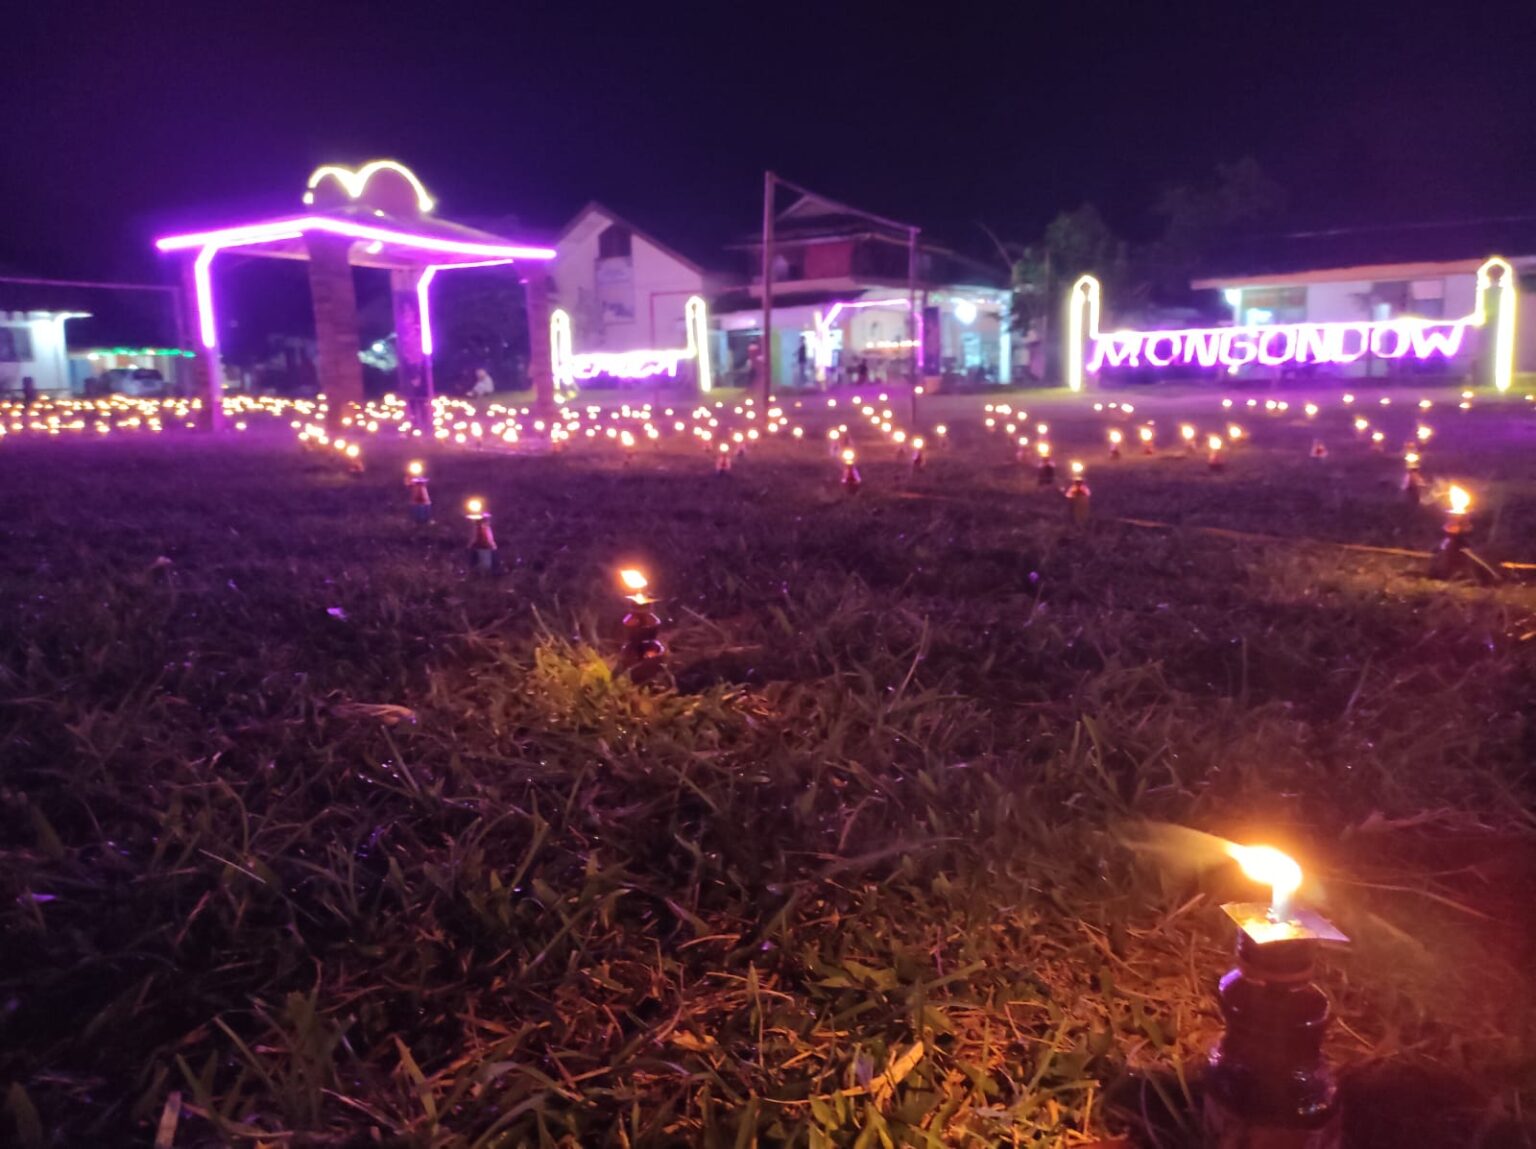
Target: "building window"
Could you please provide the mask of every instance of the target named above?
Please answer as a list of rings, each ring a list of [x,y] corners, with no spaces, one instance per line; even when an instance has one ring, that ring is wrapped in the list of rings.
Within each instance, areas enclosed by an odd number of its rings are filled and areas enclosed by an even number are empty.
[[[1242,290],[1241,301],[1245,322],[1249,324],[1287,324],[1303,322],[1307,319],[1306,308],[1306,287],[1252,288]]]
[[[1445,281],[1441,279],[1411,281],[1410,286],[1409,299],[1405,309],[1406,313],[1419,318],[1440,319],[1444,317],[1444,299]]]
[[[628,228],[618,224],[613,224],[600,233],[598,243],[598,258],[602,260],[614,258],[631,258],[632,236]]]
[[[25,326],[12,327],[0,326],[0,362],[15,363],[32,361],[34,357],[30,329]]]

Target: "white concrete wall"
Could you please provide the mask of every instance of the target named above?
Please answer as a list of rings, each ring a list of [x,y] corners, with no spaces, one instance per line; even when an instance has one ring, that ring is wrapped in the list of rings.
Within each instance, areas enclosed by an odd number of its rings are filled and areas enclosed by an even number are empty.
[[[0,363],[0,387],[12,391],[20,389],[22,377],[32,376],[38,391],[65,392],[69,391],[69,376],[63,323],[50,313],[0,312],[0,325],[11,327],[26,327],[30,333],[32,359],[17,363]]]
[[[688,296],[709,294],[704,275],[634,233],[631,237],[631,282],[633,289],[634,318],[632,322],[605,321],[600,308],[597,276],[599,235],[615,221],[600,212],[589,212],[557,245],[558,254],[552,270],[557,292],[550,305],[563,308],[572,316],[574,352],[619,351],[686,346],[684,310]]]
[[[1306,319],[1313,322],[1361,321],[1372,318],[1361,298],[1373,289],[1373,280],[1310,283],[1306,288]],[[1471,314],[1476,302],[1476,278],[1474,274],[1452,274],[1443,278],[1443,318],[1456,319]],[[1385,364],[1366,359],[1350,365],[1336,365],[1330,370],[1341,375],[1352,377],[1383,374],[1387,369]],[[1478,343],[1477,336],[1469,336],[1467,343],[1458,360],[1464,369],[1471,370]]]

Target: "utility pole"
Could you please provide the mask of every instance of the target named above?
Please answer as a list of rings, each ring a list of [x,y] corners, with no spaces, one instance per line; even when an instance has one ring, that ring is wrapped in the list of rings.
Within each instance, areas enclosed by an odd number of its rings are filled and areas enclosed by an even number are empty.
[[[774,243],[774,198],[776,178],[772,171],[765,171],[764,182],[762,279],[763,289],[763,331],[760,361],[763,374],[762,387],[762,400],[766,407],[772,392],[773,348],[772,314]]]

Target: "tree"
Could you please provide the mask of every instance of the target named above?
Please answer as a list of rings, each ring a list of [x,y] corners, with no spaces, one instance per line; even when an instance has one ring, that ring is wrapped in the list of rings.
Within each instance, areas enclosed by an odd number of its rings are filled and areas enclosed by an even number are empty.
[[[501,390],[528,387],[529,338],[525,293],[520,282],[503,268],[465,269],[438,278],[435,283],[434,320],[437,348],[434,357],[436,390],[453,394],[470,386],[476,367],[485,367]]]
[[[1164,189],[1152,211],[1164,220],[1161,237],[1148,246],[1141,261],[1148,285],[1161,302],[1188,301],[1190,280],[1214,251],[1241,238],[1273,226],[1284,216],[1288,194],[1249,156],[1232,163],[1217,163],[1213,179],[1200,184],[1179,184]]]
[[[1124,241],[1116,237],[1094,204],[1085,204],[1070,212],[1059,213],[1046,227],[1040,241],[1025,248],[1022,256],[1013,266],[1014,320],[1021,331],[1040,330],[1042,318],[1049,327],[1053,310],[1061,304],[1067,287],[1079,276],[1088,272],[1119,289],[1130,289],[1128,247]]]

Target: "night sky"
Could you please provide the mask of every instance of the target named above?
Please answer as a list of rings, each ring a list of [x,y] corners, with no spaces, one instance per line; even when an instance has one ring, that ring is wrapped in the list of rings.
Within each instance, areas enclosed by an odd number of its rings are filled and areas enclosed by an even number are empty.
[[[0,62],[0,107],[5,107],[5,162],[0,165],[0,265],[34,274],[156,277],[150,239],[162,228],[235,219],[252,208],[295,209],[305,176],[318,162],[398,157],[422,175],[446,215],[476,221],[515,216],[529,234],[550,234],[590,198],[602,200],[676,241],[705,245],[756,226],[764,167],[986,253],[980,220],[1010,239],[1032,239],[1055,211],[1090,200],[1131,236],[1153,226],[1147,210],[1160,185],[1205,176],[1216,162],[1252,154],[1291,194],[1295,226],[1330,226],[1536,213],[1536,2],[1373,4],[1071,2],[842,5],[766,3],[576,5],[321,2],[94,3],[34,0],[7,9]]]

